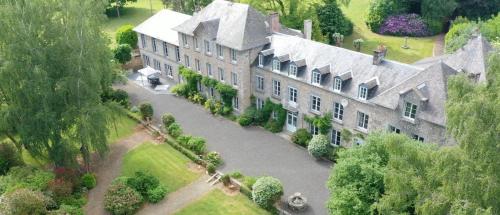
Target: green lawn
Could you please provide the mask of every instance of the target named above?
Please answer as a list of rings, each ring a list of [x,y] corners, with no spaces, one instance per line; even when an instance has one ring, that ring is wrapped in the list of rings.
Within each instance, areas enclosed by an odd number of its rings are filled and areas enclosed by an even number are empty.
[[[113,121],[112,121],[108,127],[109,129],[108,139],[108,143],[112,144],[116,142],[120,139],[125,138],[133,134],[134,133],[134,129],[137,125],[137,122],[129,118],[125,113],[118,114],[118,117]]]
[[[148,172],[159,178],[160,182],[168,188],[168,192],[172,192],[190,183],[198,178],[201,174],[193,173],[187,169],[187,165],[190,161],[188,158],[167,144],[156,145],[148,142],[146,142],[126,154],[124,158],[124,162],[121,170],[123,176],[133,176],[136,171],[141,171]]]
[[[126,24],[130,24],[136,26],[151,16],[158,11],[164,8],[161,0],[139,0],[134,3],[127,4],[123,10],[121,17],[113,17],[108,19],[104,26],[104,31],[108,34],[111,39],[112,45],[116,44],[114,39],[116,30],[121,26]],[[151,5],[153,10],[153,14],[151,12],[150,1],[151,1]]]
[[[416,38],[409,38],[408,43],[411,49],[402,49],[401,47],[404,43],[404,38],[402,37],[385,36],[373,33],[368,28],[365,23],[370,0],[351,0],[350,4],[347,8],[342,5],[342,9],[346,16],[349,17],[354,24],[354,33],[344,39],[344,47],[350,49],[354,50],[353,44],[353,40],[361,38],[365,41],[361,51],[365,53],[372,54],[377,45],[381,43],[388,47],[388,54],[387,58],[407,63],[412,63],[423,58],[432,56],[434,44],[436,37]]]
[[[199,200],[189,205],[178,212],[174,215],[198,215],[201,211],[205,215],[242,215],[240,214],[249,215],[266,215],[270,214],[270,213],[260,208],[250,200],[246,197],[241,194],[233,197],[225,195],[221,190],[217,189],[204,196]]]

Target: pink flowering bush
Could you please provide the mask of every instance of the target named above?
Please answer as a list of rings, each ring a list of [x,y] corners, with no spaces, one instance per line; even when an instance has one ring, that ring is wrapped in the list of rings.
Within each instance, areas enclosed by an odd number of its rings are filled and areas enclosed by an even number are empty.
[[[402,15],[395,15],[387,17],[382,25],[379,30],[379,33],[385,35],[406,36],[410,36],[421,37],[431,35],[423,19],[417,14],[404,14]]]

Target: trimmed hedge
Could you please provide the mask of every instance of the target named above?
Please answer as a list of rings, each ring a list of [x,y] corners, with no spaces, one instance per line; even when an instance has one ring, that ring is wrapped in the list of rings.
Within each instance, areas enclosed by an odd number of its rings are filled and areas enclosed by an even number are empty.
[[[187,149],[175,142],[174,141],[166,140],[165,142],[167,143],[180,152],[186,156],[191,160],[197,164],[204,166],[207,166],[207,162],[191,151],[192,150]]]

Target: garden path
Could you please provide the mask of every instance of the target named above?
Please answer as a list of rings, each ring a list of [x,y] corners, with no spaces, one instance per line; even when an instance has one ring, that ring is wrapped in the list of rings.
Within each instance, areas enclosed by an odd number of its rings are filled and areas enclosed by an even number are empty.
[[[143,128],[138,128],[134,134],[111,145],[109,153],[104,159],[94,163],[93,169],[97,177],[97,186],[88,192],[88,201],[84,208],[85,214],[100,215],[108,214],[105,210],[103,205],[105,192],[113,180],[120,175],[121,167],[123,162],[123,158],[126,153],[135,147],[147,141],[153,141],[152,136]]]
[[[138,215],[163,214],[172,214],[188,205],[189,204],[197,200],[213,189],[217,187],[216,185],[212,186],[206,182],[210,176],[204,174],[204,175],[197,180],[186,186],[172,193],[168,194],[166,198],[162,201],[156,204],[146,204],[138,213]]]
[[[445,34],[443,33],[439,35],[438,35],[435,41],[435,43],[433,51],[433,56],[439,56],[444,54],[445,36]]]

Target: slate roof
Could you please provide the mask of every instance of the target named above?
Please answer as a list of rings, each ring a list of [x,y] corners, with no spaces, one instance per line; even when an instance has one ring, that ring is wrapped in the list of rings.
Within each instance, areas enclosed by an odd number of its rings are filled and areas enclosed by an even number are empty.
[[[154,15],[133,29],[136,32],[153,37],[171,44],[179,46],[178,36],[178,32],[171,29],[178,25],[191,18],[191,16],[173,11],[165,9],[158,12]]]
[[[305,60],[306,69],[298,78],[309,83],[311,83],[312,71],[316,69],[321,69],[330,68],[327,72],[332,77],[344,74],[351,71],[352,77],[348,87],[343,87],[343,95],[353,98],[357,98],[358,85],[377,78],[379,83],[377,89],[371,96],[372,99],[382,92],[400,83],[423,70],[417,67],[388,60],[384,60],[380,65],[373,65],[372,56],[366,54],[313,41],[294,36],[279,34],[273,34],[270,38],[270,43],[263,52],[267,52],[266,50],[273,49],[274,56],[280,56],[288,54],[291,61],[298,61]],[[331,78],[321,87],[331,90],[333,78]],[[287,71],[288,65],[282,66],[283,74]]]
[[[174,28],[176,31],[190,35],[194,35],[197,27],[202,23],[211,22],[211,26],[217,26],[217,33],[215,37],[217,43],[224,46],[239,50],[245,50],[264,45],[268,42],[266,37],[270,35],[268,28],[267,18],[259,12],[246,4],[235,3],[221,0],[216,0],[197,13],[190,19],[183,22]]]

